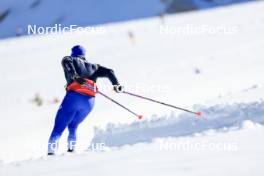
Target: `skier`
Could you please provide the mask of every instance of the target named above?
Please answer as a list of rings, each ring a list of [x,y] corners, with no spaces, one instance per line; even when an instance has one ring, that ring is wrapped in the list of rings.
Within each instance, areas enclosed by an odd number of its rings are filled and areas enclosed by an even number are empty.
[[[117,93],[123,91],[123,86],[120,85],[112,69],[107,68],[96,64],[92,64],[88,62],[85,58],[85,50],[81,45],[77,45],[72,48],[71,56],[67,56],[62,59],[62,64],[67,82],[66,94],[58,111],[55,120],[55,124],[49,139],[48,150],[48,155],[55,155],[58,148],[58,141],[66,127],[69,131],[68,140],[68,152],[74,152],[76,144],[76,134],[78,126],[86,117],[91,111],[93,109],[96,92],[97,92],[96,81],[98,77],[106,77],[112,82],[113,88]]]

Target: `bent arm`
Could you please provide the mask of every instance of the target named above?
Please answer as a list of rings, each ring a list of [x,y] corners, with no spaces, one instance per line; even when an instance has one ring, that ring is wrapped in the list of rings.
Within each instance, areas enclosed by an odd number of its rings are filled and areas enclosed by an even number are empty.
[[[109,79],[111,81],[112,85],[118,85],[119,83],[117,77],[115,75],[113,70],[102,66],[98,65],[98,67],[94,74],[92,75],[92,79],[96,81],[97,78],[100,77],[105,77]]]

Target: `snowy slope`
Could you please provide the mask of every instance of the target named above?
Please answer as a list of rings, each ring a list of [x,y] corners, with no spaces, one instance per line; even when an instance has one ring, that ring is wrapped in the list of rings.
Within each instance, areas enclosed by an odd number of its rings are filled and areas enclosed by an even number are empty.
[[[54,24],[61,24],[64,26],[76,25],[80,26],[89,25],[93,25],[112,22],[128,20],[146,17],[155,16],[161,13],[165,6],[158,0],[132,0],[134,1],[126,0],[66,0],[18,0],[20,1],[12,0],[0,0],[0,14],[10,9],[10,12],[0,25],[0,38],[15,36],[18,27],[23,29],[23,33],[27,33],[27,25],[48,26],[54,26]]]
[[[214,175],[218,176],[225,175],[233,175],[246,176],[250,175],[259,176],[263,175],[264,170],[263,168],[264,154],[263,140],[258,140],[263,138],[264,127],[246,120],[241,126],[239,131],[235,130],[225,131],[216,133],[214,130],[208,131],[203,134],[196,134],[196,137],[158,139],[154,142],[150,144],[138,144],[131,147],[130,146],[124,147],[118,150],[112,150],[105,152],[88,152],[77,154],[73,156],[61,156],[53,158],[45,158],[13,163],[8,165],[2,165],[0,168],[0,175],[26,175],[30,176],[38,175],[42,176],[47,175],[53,176],[58,175],[64,176],[73,175],[80,176],[89,174],[101,176],[106,175],[125,175],[129,176],[142,175],[155,175],[159,176],[164,175],[171,176],[178,175],[187,176],[194,175],[201,176]]]
[[[0,166],[0,175],[16,175],[20,174],[29,175],[69,175],[73,172],[80,175],[89,172],[93,174],[102,175],[104,170],[111,175],[131,174],[141,173],[147,175],[160,175],[164,173],[171,175],[179,174],[184,175],[208,175],[214,173],[240,175],[261,175],[263,171],[261,165],[263,161],[263,126],[263,70],[264,26],[263,1],[236,6],[206,11],[196,12],[166,17],[164,24],[170,27],[191,25],[197,27],[204,25],[208,25],[212,27],[223,26],[228,28],[235,27],[236,31],[231,34],[164,34],[160,33],[160,19],[156,18],[109,25],[105,25],[106,33],[102,34],[84,33],[45,36],[25,37],[0,41],[0,72],[2,80],[0,84],[0,117],[2,121],[0,125],[0,135],[1,141],[0,158],[3,162]],[[205,116],[199,119],[162,106],[150,103],[120,94],[114,94],[110,87],[105,89],[104,84],[109,84],[108,80],[101,80],[97,83],[107,94],[140,113],[144,115],[146,122],[139,123],[129,114],[102,97],[98,96],[96,102],[96,106],[93,112],[79,128],[80,155],[72,156],[64,156],[51,159],[48,158],[18,162],[19,160],[39,158],[45,154],[47,141],[53,125],[54,116],[59,105],[50,103],[53,97],[63,98],[65,81],[60,64],[61,59],[76,42],[86,46],[89,60],[113,68],[123,84],[130,90],[134,92],[187,108],[205,111]],[[172,136],[171,142],[181,140],[195,143],[204,140],[213,143],[217,141],[236,143],[239,151],[213,152],[207,149],[201,152],[193,150],[185,152],[180,150],[160,151],[158,138],[169,141]],[[106,152],[99,153],[93,152],[81,153],[90,143],[95,133],[94,141],[105,141],[108,146],[124,146],[118,149],[111,148]],[[44,98],[44,105],[39,108],[29,101],[38,93]],[[93,132],[94,127],[103,128],[109,123],[120,124],[113,127],[108,125],[109,132],[100,130]],[[136,40],[132,43],[127,35],[128,31],[133,31]],[[65,151],[65,142],[66,132],[61,141],[61,152]],[[122,144],[115,143],[118,131]],[[129,166],[139,167],[127,173]],[[174,131],[166,131],[171,123]],[[109,137],[112,141],[103,140],[105,136]],[[162,133],[155,134],[155,130],[160,129]],[[131,137],[125,142],[126,134]],[[133,131],[141,128],[140,133]],[[12,160],[13,164],[4,164]],[[198,68],[201,73],[194,72]],[[34,166],[35,170],[29,170]]]
[[[27,34],[28,25],[34,25],[46,27],[52,27],[56,24],[60,24],[64,26],[76,25],[80,26],[95,25],[113,22],[122,21],[157,16],[165,12],[170,13],[185,11],[189,9],[203,9],[242,2],[253,1],[255,0],[217,0],[213,1],[203,0],[174,0],[170,1],[154,0],[132,0],[134,1],[126,0],[54,0],[0,0],[0,38],[14,37],[18,34],[28,35]]]
[[[130,145],[142,142],[146,143],[150,143],[157,138],[172,137],[180,137],[193,135],[200,132],[212,129],[217,130],[223,128],[231,127],[235,127],[247,120],[262,124],[264,124],[264,102],[256,102],[252,103],[244,103],[228,105],[217,105],[210,107],[204,107],[199,109],[203,112],[203,116],[200,120],[187,113],[181,115],[177,117],[173,114],[167,118],[160,118],[154,117],[149,121],[139,122],[135,122],[132,124],[121,125],[109,124],[108,125],[105,130],[97,129],[95,130],[95,134],[92,143],[103,143],[107,146],[112,147],[118,147],[126,145]]]

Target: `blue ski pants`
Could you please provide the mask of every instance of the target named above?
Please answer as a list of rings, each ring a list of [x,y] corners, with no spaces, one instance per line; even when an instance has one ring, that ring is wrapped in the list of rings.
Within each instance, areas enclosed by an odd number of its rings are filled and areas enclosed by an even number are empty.
[[[55,153],[57,150],[58,146],[58,142],[65,128],[68,128],[69,132],[68,139],[68,149],[74,150],[74,149],[76,142],[76,135],[77,129],[79,125],[86,117],[91,111],[93,109],[94,103],[94,99],[96,98],[89,96],[74,92],[67,92],[59,109],[56,115],[54,128],[53,129],[49,139],[48,152],[51,153]]]

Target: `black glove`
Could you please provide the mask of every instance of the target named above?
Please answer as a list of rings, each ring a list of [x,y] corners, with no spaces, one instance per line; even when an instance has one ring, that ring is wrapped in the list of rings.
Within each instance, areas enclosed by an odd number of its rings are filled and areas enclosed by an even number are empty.
[[[76,81],[78,84],[83,85],[86,81],[84,78],[78,77],[73,80]]]
[[[114,85],[113,88],[116,93],[120,93],[124,91],[124,86],[118,85]]]

